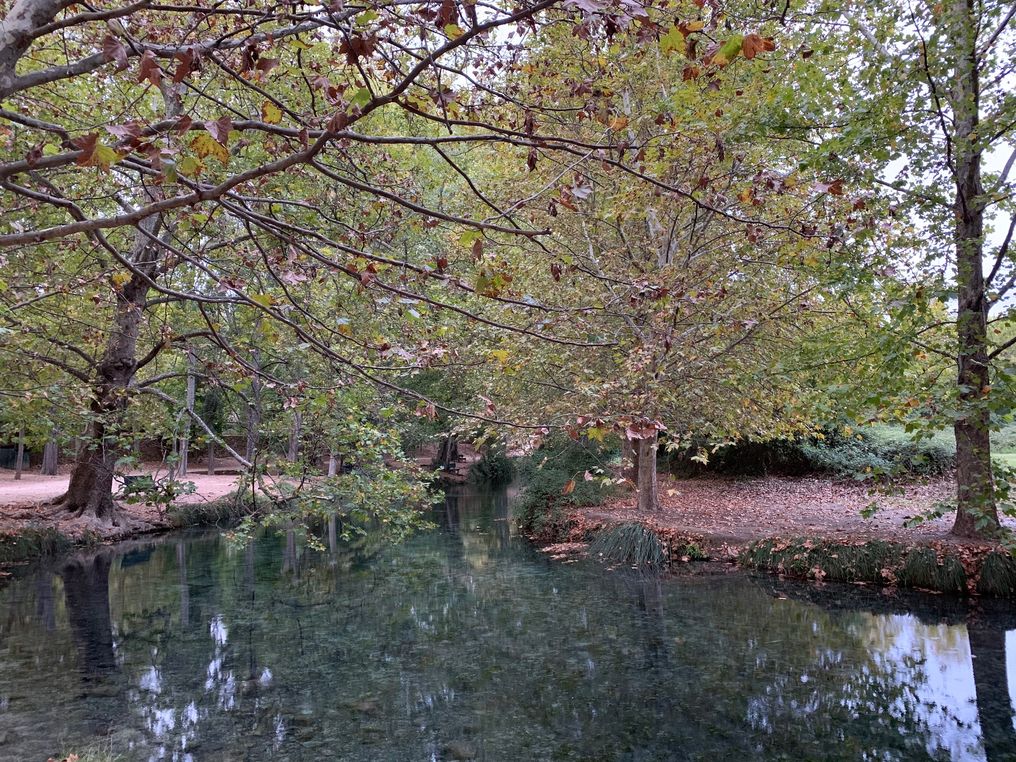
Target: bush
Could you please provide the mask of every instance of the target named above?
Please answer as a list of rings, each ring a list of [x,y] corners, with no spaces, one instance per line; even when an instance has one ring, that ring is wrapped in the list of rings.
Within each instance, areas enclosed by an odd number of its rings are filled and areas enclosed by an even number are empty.
[[[503,485],[511,481],[515,471],[514,464],[501,447],[495,448],[491,447],[484,451],[481,459],[471,466],[469,476],[471,480],[496,486]]]
[[[822,436],[790,440],[784,439],[765,442],[741,442],[723,447],[710,455],[709,462],[704,466],[690,459],[698,447],[680,451],[671,456],[670,469],[679,475],[694,475],[706,472],[745,476],[775,474],[790,476],[818,473],[841,477],[861,478],[939,475],[953,467],[955,448],[947,434],[916,443],[900,429],[885,427],[869,427],[860,434],[848,436],[831,430]]]
[[[519,461],[518,471],[526,485],[515,506],[515,514],[520,528],[528,534],[549,537],[560,532],[569,508],[601,504],[614,489],[601,478],[585,479],[585,473],[606,473],[606,464],[617,455],[613,450],[587,442],[576,442],[563,435],[548,440],[536,453]],[[575,482],[569,491],[569,482]]]

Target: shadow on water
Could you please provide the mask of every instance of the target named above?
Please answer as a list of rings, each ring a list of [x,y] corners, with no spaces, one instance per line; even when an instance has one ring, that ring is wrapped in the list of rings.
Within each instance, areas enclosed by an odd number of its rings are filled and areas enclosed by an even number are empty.
[[[453,491],[434,513],[435,528],[393,548],[366,536],[342,543],[339,522],[325,522],[315,538],[290,530],[233,548],[214,532],[195,532],[68,557],[27,571],[0,591],[0,760],[32,760],[95,747],[111,748],[127,760],[477,760],[854,759],[1015,759],[1012,689],[1015,614],[1005,605],[987,601],[975,606],[943,596],[887,595],[865,589],[800,585],[734,573],[663,578],[550,561],[514,534],[508,491]]]

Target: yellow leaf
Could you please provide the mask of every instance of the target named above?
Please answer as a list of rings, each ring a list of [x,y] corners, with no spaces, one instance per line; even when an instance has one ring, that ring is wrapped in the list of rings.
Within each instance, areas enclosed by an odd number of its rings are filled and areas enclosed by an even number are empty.
[[[221,164],[225,165],[229,159],[229,151],[206,132],[202,132],[197,134],[191,142],[190,146],[199,157],[203,158],[211,156],[217,159]]]
[[[261,110],[263,121],[269,124],[280,124],[282,117],[282,112],[280,108],[273,103],[269,101],[263,103]]]
[[[464,34],[464,30],[456,24],[451,23],[444,26],[444,33],[451,39],[455,39]]]

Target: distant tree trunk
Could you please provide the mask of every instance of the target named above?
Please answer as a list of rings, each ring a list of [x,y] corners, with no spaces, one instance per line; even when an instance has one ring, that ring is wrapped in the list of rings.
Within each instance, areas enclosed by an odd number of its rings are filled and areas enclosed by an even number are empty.
[[[456,436],[448,436],[443,439],[437,455],[436,466],[443,469],[451,471],[455,470],[457,464],[458,454],[458,445]]]
[[[255,374],[251,381],[251,388],[247,409],[246,432],[246,443],[245,458],[250,462],[254,462],[259,441],[261,421],[261,380]],[[259,362],[259,355],[255,349],[253,360],[257,371]]]
[[[215,475],[215,445],[213,441],[209,441],[207,447],[207,475]]]
[[[628,486],[633,487],[637,484],[639,468],[639,464],[638,449],[635,441],[631,440],[626,437],[622,437],[622,447],[621,451],[622,465],[621,477],[628,482]]]
[[[59,445],[55,439],[49,439],[45,444],[42,458],[41,471],[42,475],[56,475],[58,470],[59,450]]]
[[[956,191],[954,203],[957,293],[957,338],[958,382],[961,414],[954,424],[956,448],[957,514],[952,533],[962,537],[982,537],[998,534],[1000,527],[994,493],[989,420],[985,396],[990,385],[987,328],[988,307],[983,269],[984,216],[985,200],[981,177],[982,152],[978,133],[980,88],[977,49],[977,34],[973,8],[969,0],[952,0],[949,24],[954,40],[956,55],[951,103],[954,113],[954,156]]]
[[[653,512],[659,509],[657,478],[657,458],[658,436],[655,432],[651,437],[637,440],[638,456],[638,474],[637,478],[638,500],[638,511]]]
[[[302,432],[302,414],[297,410],[293,410],[287,455],[287,460],[293,464],[299,459],[299,451]]]
[[[19,430],[16,455],[14,480],[20,480],[22,476],[24,455],[24,430],[23,428]]]
[[[329,453],[329,456],[327,472],[327,476],[332,477],[336,475],[337,471],[337,460],[336,451],[332,448]]]
[[[194,367],[194,356],[192,352],[188,351],[187,361],[188,365],[185,406],[188,413],[185,417],[183,428],[183,433],[180,439],[179,450],[179,475],[182,477],[187,475],[189,467],[189,456],[191,421],[195,406],[196,386],[196,379],[193,371]]]

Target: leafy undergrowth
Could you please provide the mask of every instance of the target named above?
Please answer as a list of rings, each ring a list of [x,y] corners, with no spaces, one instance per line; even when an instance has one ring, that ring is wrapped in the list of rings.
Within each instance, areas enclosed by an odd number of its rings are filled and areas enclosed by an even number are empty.
[[[20,563],[34,558],[66,552],[72,548],[76,542],[52,527],[34,527],[28,526],[12,532],[0,534],[0,564]]]
[[[608,479],[598,478],[593,475],[604,471],[613,453],[607,449],[590,444],[575,442],[567,437],[553,437],[543,448],[532,455],[519,461],[518,471],[526,486],[515,506],[515,513],[521,530],[533,540],[544,544],[576,539],[575,532],[581,533],[581,528],[575,525],[574,509],[599,505],[606,501],[613,491]]]
[[[1016,598],[1016,557],[992,546],[958,546],[941,543],[915,545],[879,540],[860,542],[845,542],[822,540],[769,538],[751,543],[740,554],[737,562],[744,567],[795,578],[923,589],[941,592]]]

